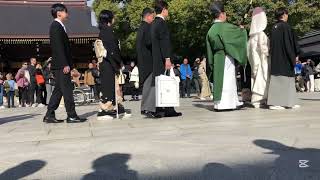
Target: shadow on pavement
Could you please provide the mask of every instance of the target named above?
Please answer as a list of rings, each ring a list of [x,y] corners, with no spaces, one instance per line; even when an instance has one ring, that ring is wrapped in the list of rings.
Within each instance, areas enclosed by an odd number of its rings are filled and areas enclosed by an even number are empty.
[[[126,154],[114,153],[112,154],[106,155],[99,158],[94,161],[92,167],[94,171],[94,172],[88,174],[83,177],[82,180],[97,180],[101,179],[110,180],[138,180],[138,174],[135,170],[130,170],[127,164],[131,157],[131,154]]]
[[[320,101],[320,99],[311,99],[303,98],[299,98],[300,100],[307,101]]]
[[[25,115],[20,115],[12,116],[8,117],[0,118],[0,125],[11,122],[24,120],[33,118],[42,114],[23,114]]]
[[[22,163],[14,167],[7,170],[0,174],[0,179],[3,180],[13,180],[22,179],[38,171],[43,168],[46,164],[46,162],[41,160],[31,160]]]
[[[247,157],[247,163],[243,162],[238,162],[234,165],[228,166],[224,164],[212,162],[207,164],[199,171],[191,171],[176,173],[178,172],[171,172],[167,175],[161,175],[157,177],[152,177],[152,175],[147,175],[138,179],[147,180],[320,180],[320,149],[308,148],[298,148],[287,146],[279,142],[268,140],[259,139],[252,142],[259,147],[269,150],[271,152],[267,152],[264,154],[271,154],[277,158],[273,161],[265,161],[250,159],[252,157]]]
[[[99,112],[97,111],[91,111],[93,112],[88,112],[84,114],[80,115],[80,117],[84,118],[88,118],[92,116],[97,114]]]

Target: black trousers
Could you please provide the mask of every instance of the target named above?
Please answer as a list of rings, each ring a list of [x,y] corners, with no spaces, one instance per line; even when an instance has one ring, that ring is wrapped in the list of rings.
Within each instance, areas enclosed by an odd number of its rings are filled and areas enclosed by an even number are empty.
[[[37,85],[36,92],[36,103],[41,104],[46,104],[45,100],[47,95],[46,90],[45,84],[41,85]]]
[[[188,77],[186,80],[182,80],[182,97],[185,97],[186,92],[187,94],[187,96],[190,97],[191,83],[191,81]]]
[[[26,87],[21,87],[17,88],[19,89],[19,101],[20,105],[24,106],[27,102],[27,98],[28,94],[27,95],[28,91],[28,88]]]
[[[102,94],[101,99],[102,102],[105,103],[109,101],[111,101],[115,106],[115,71],[110,62],[105,60],[99,65],[100,73],[100,79],[102,83],[101,82],[100,90]]]
[[[38,86],[34,83],[30,83],[28,90],[28,103],[31,105],[35,103],[35,98],[34,98],[36,91],[36,86]]]
[[[66,74],[63,73],[63,69],[59,69],[61,70],[53,70],[53,72],[56,82],[55,87],[53,91],[49,102],[48,109],[46,115],[48,117],[54,117],[55,113],[54,112],[59,106],[62,97],[64,98],[65,106],[68,117],[73,117],[77,116],[77,114],[75,110],[75,106],[73,94],[73,88],[74,88],[71,81],[71,77],[70,73]]]
[[[130,81],[132,82],[130,82],[131,92],[132,98],[137,97],[139,97],[139,87],[138,90],[135,86],[135,82]]]

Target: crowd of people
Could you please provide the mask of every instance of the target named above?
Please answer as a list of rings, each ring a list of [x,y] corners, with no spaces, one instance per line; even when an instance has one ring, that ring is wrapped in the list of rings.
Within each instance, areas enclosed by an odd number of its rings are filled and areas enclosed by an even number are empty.
[[[128,115],[123,105],[124,97],[123,88],[128,84],[133,101],[139,101],[139,94],[142,89],[141,114],[149,118],[176,117],[183,114],[175,111],[174,107],[156,107],[155,78],[161,75],[169,76],[172,72],[180,78],[180,98],[191,98],[192,88],[200,100],[213,100],[216,111],[233,110],[243,107],[243,103],[238,99],[236,67],[240,65],[246,67],[248,60],[251,67],[251,103],[255,108],[268,107],[274,110],[299,107],[296,97],[295,91],[320,91],[320,64],[316,68],[312,59],[302,64],[299,59],[300,50],[293,30],[288,23],[288,11],[285,7],[277,9],[275,13],[276,22],[272,27],[270,37],[264,32],[268,23],[267,17],[263,8],[258,7],[253,10],[249,37],[243,25],[235,25],[227,23],[227,16],[222,2],[218,1],[209,6],[213,16],[214,22],[206,37],[207,53],[207,58],[197,58],[191,67],[188,58],[184,58],[181,64],[174,64],[172,60],[170,36],[170,32],[166,20],[169,14],[169,6],[164,0],[157,0],[153,9],[145,8],[142,13],[142,22],[137,32],[137,63],[131,62],[129,66],[125,66],[121,57],[119,42],[113,30],[115,19],[113,12],[108,10],[102,10],[98,17],[100,34],[99,39],[101,47],[95,48],[98,55],[97,49],[103,53],[89,65],[83,76],[74,68],[70,54],[70,47],[66,30],[63,23],[68,17],[66,5],[60,4],[52,5],[52,15],[55,19],[50,28],[50,34],[52,57],[41,66],[35,58],[31,58],[29,63],[24,63],[15,76],[7,73],[6,77],[0,74],[0,105],[2,105],[2,96],[7,97],[8,107],[14,107],[14,98],[17,94],[19,98],[19,106],[34,107],[49,106],[43,122],[56,123],[62,122],[55,118],[55,112],[63,95],[68,118],[66,122],[83,122],[87,119],[80,118],[76,113],[72,91],[73,87],[81,86],[80,78],[83,77],[83,84],[91,90],[99,103],[98,119],[113,118],[117,114]]]

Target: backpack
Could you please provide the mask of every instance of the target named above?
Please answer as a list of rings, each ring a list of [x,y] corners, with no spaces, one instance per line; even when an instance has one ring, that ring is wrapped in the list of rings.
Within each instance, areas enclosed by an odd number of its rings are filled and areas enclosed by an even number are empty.
[[[102,59],[107,57],[107,51],[104,46],[102,40],[98,39],[97,39],[94,44],[94,49],[96,56],[98,60],[98,63],[100,63],[104,60]]]
[[[34,77],[36,78],[36,82],[38,85],[42,85],[45,84],[45,80],[43,75],[39,74],[38,74]]]

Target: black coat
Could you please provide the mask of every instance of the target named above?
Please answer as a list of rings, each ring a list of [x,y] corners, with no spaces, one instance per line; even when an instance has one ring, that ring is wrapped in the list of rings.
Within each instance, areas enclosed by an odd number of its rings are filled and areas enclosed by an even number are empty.
[[[152,46],[153,66],[153,74],[154,76],[158,76],[162,74],[164,74],[165,68],[165,59],[167,58],[171,58],[171,49],[170,34],[168,26],[166,22],[162,18],[158,17],[157,16],[151,26],[151,34]]]
[[[115,35],[113,31],[113,28],[109,26],[105,26],[100,29],[99,38],[100,39],[102,40],[104,46],[107,51],[107,58],[105,58],[105,60],[110,62],[112,65],[115,71],[117,71],[120,69],[122,60],[121,57],[119,46],[119,42]]]
[[[272,29],[270,42],[271,60],[271,75],[280,76],[294,77],[295,75],[294,69],[296,57],[300,54],[300,50],[299,46],[297,42],[297,38],[289,24],[283,21],[280,21],[274,25]]]
[[[140,26],[137,32],[136,46],[137,54],[137,59],[138,63],[139,73],[140,82],[143,83],[152,72],[153,70],[152,50],[151,33],[151,25],[144,21],[143,21]]]
[[[57,70],[62,69],[66,66],[70,66],[71,70],[72,68],[72,58],[70,45],[68,36],[63,27],[59,22],[55,21],[53,21],[50,28],[50,42],[52,54],[52,64],[51,69],[53,70]]]
[[[29,65],[27,68],[27,69],[29,72],[30,76],[30,80],[31,82],[30,83],[35,85],[36,83],[35,72],[36,74],[36,67],[32,65]]]

